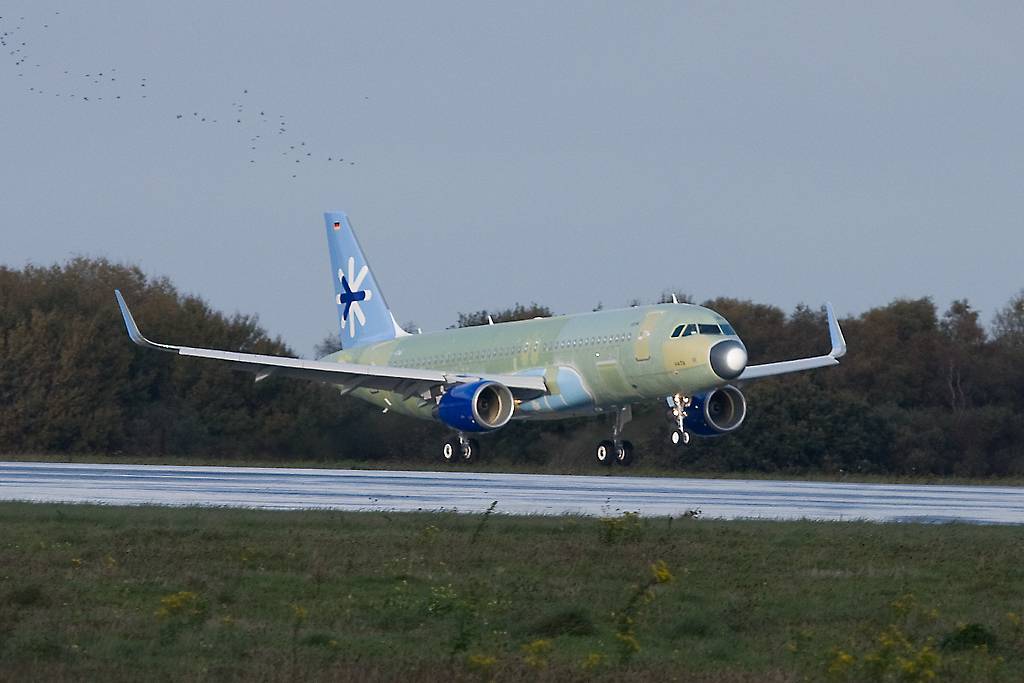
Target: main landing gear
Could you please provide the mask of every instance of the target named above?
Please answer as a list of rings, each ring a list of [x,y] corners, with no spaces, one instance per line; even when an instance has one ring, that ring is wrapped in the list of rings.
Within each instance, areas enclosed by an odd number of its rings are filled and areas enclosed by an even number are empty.
[[[600,441],[595,452],[596,461],[602,465],[609,466],[614,462],[627,467],[633,462],[634,454],[632,442],[621,439],[624,427],[632,418],[631,405],[617,409],[613,433],[613,439]]]
[[[690,397],[675,394],[666,398],[666,401],[670,408],[667,415],[670,422],[674,423],[675,427],[671,433],[670,440],[673,445],[688,445],[691,439],[691,435],[685,428],[686,409],[691,405],[691,401]]]
[[[456,438],[449,439],[443,444],[442,451],[442,458],[444,462],[451,464],[457,462],[468,463],[474,461],[478,458],[480,451],[478,440],[468,438],[460,431]]]

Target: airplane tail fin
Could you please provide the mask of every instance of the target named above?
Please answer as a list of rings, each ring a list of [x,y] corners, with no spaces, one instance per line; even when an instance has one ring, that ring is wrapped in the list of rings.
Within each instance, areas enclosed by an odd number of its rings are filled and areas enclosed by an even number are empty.
[[[335,301],[338,308],[341,341],[344,348],[350,348],[366,344],[389,340],[407,334],[397,323],[386,303],[352,229],[347,216],[341,212],[324,213],[333,281],[336,294]]]

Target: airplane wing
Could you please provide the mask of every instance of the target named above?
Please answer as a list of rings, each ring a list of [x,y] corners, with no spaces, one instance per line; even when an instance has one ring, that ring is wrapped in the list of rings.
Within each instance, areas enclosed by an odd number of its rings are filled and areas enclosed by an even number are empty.
[[[767,377],[830,366],[839,364],[838,358],[844,356],[847,350],[847,346],[831,303],[826,303],[827,317],[832,348],[828,355],[759,365],[748,366],[736,380],[738,382],[761,379]]]
[[[271,376],[284,376],[321,382],[336,385],[341,388],[343,394],[358,388],[363,388],[397,392],[408,398],[415,396],[429,397],[435,387],[485,380],[496,381],[508,387],[517,399],[530,400],[549,393],[543,377],[489,374],[484,375],[453,373],[436,370],[306,360],[293,358],[169,345],[152,342],[142,335],[120,291],[114,290],[130,339],[139,346],[180,355],[226,361],[232,364],[233,369],[256,373],[256,382]]]

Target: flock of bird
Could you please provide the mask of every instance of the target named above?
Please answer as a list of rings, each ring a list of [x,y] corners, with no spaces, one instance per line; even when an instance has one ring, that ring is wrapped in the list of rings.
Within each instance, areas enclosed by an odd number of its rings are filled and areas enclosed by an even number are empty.
[[[85,70],[43,68],[41,59],[30,54],[31,42],[36,38],[35,31],[49,31],[51,25],[46,21],[28,21],[25,16],[1,15],[0,20],[0,48],[10,59],[17,72],[17,78],[25,80],[25,93],[37,96],[48,96],[98,105],[130,100],[149,100],[151,95],[161,90],[146,77],[126,75],[114,67]],[[248,135],[248,162],[252,165],[265,158],[268,151],[275,160],[284,157],[288,174],[296,179],[302,166],[317,161],[334,166],[343,165],[354,166],[356,162],[336,153],[328,154],[318,153],[306,141],[291,134],[286,115],[268,110],[253,103],[248,88],[241,88],[230,107],[203,111],[192,109],[174,111],[174,119],[183,124],[211,126],[232,126]],[[58,9],[52,16],[58,17],[62,14]]]

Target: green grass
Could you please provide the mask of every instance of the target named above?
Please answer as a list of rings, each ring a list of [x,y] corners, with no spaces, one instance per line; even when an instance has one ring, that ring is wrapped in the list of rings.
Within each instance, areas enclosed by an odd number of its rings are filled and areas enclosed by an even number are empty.
[[[533,518],[492,515],[277,512],[212,509],[129,508],[2,503],[0,515],[0,679],[262,679],[457,680],[566,679],[751,681],[772,680],[908,680],[933,670],[943,680],[1024,680],[1024,641],[1017,616],[1024,612],[1024,534],[1015,527],[650,519]],[[660,560],[675,579],[658,583],[651,567]]]
[[[743,471],[719,472],[668,467],[642,459],[628,468],[602,466],[585,454],[568,458],[559,458],[557,462],[544,464],[485,458],[470,465],[446,464],[440,458],[355,460],[342,459],[322,460],[295,459],[281,460],[243,458],[179,456],[130,456],[103,454],[47,454],[18,453],[0,455],[0,461],[111,464],[258,467],[275,467],[327,469],[442,471],[466,471],[491,473],[564,474],[572,475],[668,477],[714,479],[745,479],[771,481],[815,481],[861,483],[1024,486],[1024,476],[974,477],[927,475],[912,475],[809,472],[777,472]]]

